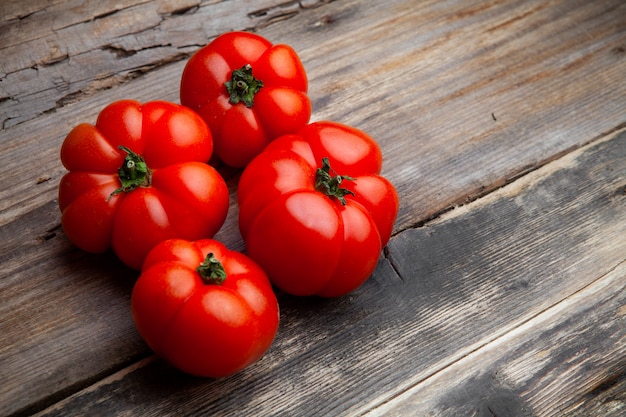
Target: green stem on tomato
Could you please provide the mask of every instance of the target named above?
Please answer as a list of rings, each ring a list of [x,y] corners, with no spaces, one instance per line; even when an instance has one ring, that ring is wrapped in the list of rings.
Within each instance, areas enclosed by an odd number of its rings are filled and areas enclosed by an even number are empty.
[[[355,195],[352,191],[340,187],[343,180],[347,180],[354,181],[355,179],[349,176],[338,175],[331,167],[328,158],[324,157],[322,160],[322,167],[317,169],[315,180],[315,189],[330,197],[334,197],[338,199],[342,205],[346,204],[345,195]],[[331,170],[335,175],[331,175]]]
[[[196,270],[202,279],[205,284],[219,284],[223,283],[227,276],[226,272],[223,266],[219,260],[215,257],[213,253],[209,253],[206,257],[202,264],[196,268]]]
[[[252,74],[252,66],[249,64],[245,64],[242,68],[232,71],[231,80],[226,82],[225,84],[227,91],[230,95],[230,99],[229,100],[231,104],[236,104],[242,101],[249,108],[254,105],[254,97],[263,86],[263,82],[255,78]]]
[[[118,174],[121,185],[121,187],[112,192],[109,199],[115,195],[125,192],[129,192],[138,187],[148,187],[151,185],[152,173],[142,156],[136,153],[124,146],[121,145],[117,148],[127,153],[122,165],[118,170]]]

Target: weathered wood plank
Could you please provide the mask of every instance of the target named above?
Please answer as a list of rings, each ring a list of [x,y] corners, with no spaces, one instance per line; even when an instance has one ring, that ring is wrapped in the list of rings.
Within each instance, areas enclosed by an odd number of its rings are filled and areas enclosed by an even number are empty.
[[[186,0],[182,1],[162,0],[155,1],[135,0],[112,2],[75,0],[51,4],[33,5],[26,3],[24,11],[19,10],[25,1],[8,1],[0,10],[0,16],[7,15],[0,22],[0,114],[0,127],[5,128],[30,120],[39,115],[116,85],[123,84],[151,69],[186,58],[194,51],[219,34],[234,29],[252,30],[295,15],[302,9],[317,6],[321,1],[311,0],[305,2],[278,0],[233,3],[221,1]]]
[[[252,15],[253,26],[274,41],[289,42],[298,50],[309,72],[315,116],[350,123],[371,133],[383,145],[386,175],[397,185],[403,200],[396,233],[424,221],[466,200],[478,197],[624,123],[626,23],[623,2],[550,1],[466,2],[364,2],[347,0],[334,2],[296,15],[291,12],[294,2]],[[56,189],[63,170],[58,161],[59,144],[73,125],[93,120],[104,104],[122,98],[177,100],[182,60],[161,67],[152,64],[181,51],[144,47],[161,38],[148,30],[118,38],[103,49],[88,39],[75,42],[93,49],[72,57],[74,63],[102,69],[103,77],[68,66],[62,52],[46,66],[35,66],[43,79],[29,78],[29,83],[45,86],[17,92],[32,103],[24,106],[24,115],[51,95],[63,105],[51,112],[0,131],[0,334],[0,380],[11,380],[14,384],[0,387],[0,414],[44,406],[148,354],[135,332],[126,308],[132,275],[111,257],[92,257],[73,250],[62,234],[55,201]],[[413,290],[396,298],[393,277],[390,264],[383,259],[372,281],[351,299],[328,302],[283,299],[285,335],[264,362],[241,376],[216,384],[175,377],[211,410],[230,407],[228,399],[213,397],[207,390],[227,387],[226,392],[250,398],[252,411],[274,404],[270,390],[259,393],[254,385],[266,386],[273,377],[286,379],[275,387],[285,395],[303,385],[305,411],[351,410],[379,388],[359,366],[372,364],[367,354],[385,348],[416,355],[423,349],[430,353],[416,362],[427,376],[455,357],[450,347],[483,343],[479,336],[423,342],[428,335],[439,334],[436,321],[445,317],[434,316],[411,333],[420,340],[414,341],[402,334],[396,343],[391,333],[403,330],[414,314],[386,315],[380,327],[376,311],[391,303],[428,312],[444,289],[412,277]],[[536,293],[536,305],[554,303],[572,289],[564,284],[566,278],[580,284],[615,261],[605,241],[585,254],[579,241],[559,240],[564,245],[571,243],[580,260],[552,259],[539,250],[514,254],[535,270],[544,262],[557,275],[557,289]],[[381,364],[368,368],[384,388],[405,378],[413,384],[411,362],[403,362],[405,370],[376,368],[389,362],[378,353]],[[219,237],[237,250],[243,248],[236,226],[236,208],[232,199],[230,217]],[[75,96],[66,88],[50,89],[43,77],[75,77],[87,85]],[[346,405],[330,385],[348,375],[344,386],[367,380],[364,393],[349,394]],[[173,38],[196,20],[197,13],[172,15],[177,27],[159,28]],[[332,346],[360,335],[375,340],[382,333],[381,342],[370,341],[355,349],[335,350]],[[23,19],[58,4],[52,1],[30,4],[12,15]],[[78,38],[107,20],[106,12],[83,22]],[[502,262],[502,240],[493,246],[484,245],[493,263]],[[160,363],[135,372],[149,378],[169,370]],[[459,262],[479,262],[455,246],[449,256]],[[595,220],[608,209],[596,201],[585,213]],[[498,323],[479,322],[477,326],[515,325],[515,311]],[[566,218],[581,222],[585,231],[592,229],[580,213],[566,212]],[[434,282],[445,276],[444,269],[422,270]],[[325,409],[314,401],[319,392],[331,398]],[[237,16],[228,16],[209,24],[224,27]],[[536,281],[517,277],[511,287],[529,285]],[[555,230],[568,227],[559,220],[561,213],[554,209]],[[282,397],[277,408],[291,410],[296,406]],[[278,25],[265,26],[268,20],[292,17]],[[477,289],[470,303],[489,296]],[[460,323],[451,318],[446,324],[458,332]],[[223,16],[233,2],[222,2],[219,6]],[[610,230],[605,234],[618,243],[621,235]],[[523,244],[500,229],[509,243]],[[354,334],[336,333],[338,328],[351,327]],[[233,195],[237,173],[229,174]],[[141,390],[134,379],[122,383]],[[460,302],[468,301],[464,292],[456,292]],[[8,79],[1,79],[0,90],[7,88]],[[156,409],[167,406],[154,397]],[[609,192],[605,183],[594,192]],[[94,388],[94,397],[108,395]],[[540,227],[533,216],[530,227]],[[450,315],[462,309],[454,304]],[[312,356],[314,360],[293,365]],[[409,235],[399,234],[397,242]]]
[[[121,268],[112,256],[94,257],[76,250],[63,239],[61,229],[48,226],[58,223],[58,209],[53,202],[44,208],[2,230],[2,241],[7,233],[23,238],[21,242],[13,238],[14,247],[0,255],[2,270],[0,274],[0,330],[3,336],[0,344],[0,415],[7,415],[26,406],[31,402],[61,398],[74,390],[72,386],[86,379],[96,380],[102,375],[129,364],[147,352],[127,318],[130,292],[135,274]]]
[[[485,416],[512,417],[535,416],[557,417],[572,416],[622,416],[626,411],[626,400],[623,389],[613,397],[602,395],[622,380],[626,374],[626,262],[623,262],[604,276],[556,305],[549,308],[511,332],[491,342],[382,405],[365,414],[370,417],[379,416]]]
[[[148,354],[148,349],[139,338],[129,317],[130,293],[137,273],[126,269],[111,253],[100,256],[87,254],[72,246],[65,237],[61,227],[57,202],[53,200],[0,227],[0,335],[0,381],[15,381],[9,384],[0,384],[0,415],[5,415],[38,401],[54,401],[67,395],[90,380],[95,382],[100,376],[109,374]],[[215,237],[234,249],[243,249],[236,222],[237,213],[235,200],[231,197],[231,206],[226,224]],[[224,170],[232,195],[235,191],[236,177]],[[44,180],[37,186],[46,187],[48,181]]]
[[[334,4],[313,14],[334,23],[317,27],[313,23],[303,24],[309,36],[293,40],[305,60],[306,69],[314,76],[311,90],[318,95],[316,118],[332,118],[364,128],[381,142],[388,163],[386,173],[399,189],[402,203],[397,224],[400,231],[420,219],[435,217],[442,209],[471,200],[626,122],[624,109],[626,62],[626,19],[625,2],[542,1],[470,2],[407,2],[398,14],[399,4],[383,2],[365,6],[357,2]],[[345,37],[332,28],[343,26],[354,32]],[[281,28],[275,27],[266,31],[273,34]]]
[[[569,379],[560,386],[573,390],[568,407],[576,396],[604,378],[607,370],[624,370],[626,329],[623,325],[624,273],[626,254],[626,182],[626,132],[566,156],[467,206],[459,208],[420,228],[407,230],[393,238],[372,279],[350,296],[332,300],[281,296],[282,322],[275,344],[260,362],[233,377],[217,380],[190,378],[176,372],[159,360],[149,359],[116,374],[43,411],[40,416],[73,414],[212,415],[353,415],[367,411],[424,382],[425,388],[437,390],[425,382],[473,362],[479,366],[475,373],[482,375],[498,364],[503,376],[523,384],[527,348],[534,342],[545,347],[558,336],[565,353],[559,357],[559,345],[554,346],[553,368],[545,381],[538,368],[526,397],[518,403],[521,411],[529,401],[539,411],[562,398],[541,390],[559,385],[558,373],[590,377]],[[488,355],[501,347],[504,360],[480,369],[488,361],[470,361],[470,356]],[[473,396],[497,394],[491,385],[472,387]],[[601,339],[567,341],[572,335],[593,335]],[[605,324],[595,330],[588,327],[598,320]],[[576,357],[576,345],[588,351]],[[599,360],[585,363],[584,355]],[[519,347],[515,339],[527,344]]]
[[[299,14],[280,25],[269,26],[259,31],[273,40],[291,43],[299,52],[311,77],[310,89],[315,108],[314,119],[327,118],[355,125],[371,134],[381,143],[386,160],[385,173],[398,187],[402,200],[396,231],[435,216],[453,206],[478,197],[531,170],[626,123],[624,109],[626,62],[626,23],[618,17],[626,14],[626,4],[620,1],[592,2],[527,2],[484,3],[454,2],[438,7],[439,2],[384,2],[366,6],[355,0],[331,3]],[[65,106],[28,124],[0,132],[2,146],[23,146],[19,152],[41,152],[44,165],[58,178],[60,173],[54,152],[73,123],[93,119],[98,110],[111,100],[129,97],[178,101],[178,85],[184,61],[156,68],[119,88],[103,91],[97,86],[75,106]],[[29,195],[33,178],[6,180],[8,191],[0,189],[0,195],[15,206],[29,207],[49,194]],[[5,158],[15,165],[15,154],[6,153]],[[52,191],[56,182],[51,180],[48,190]]]

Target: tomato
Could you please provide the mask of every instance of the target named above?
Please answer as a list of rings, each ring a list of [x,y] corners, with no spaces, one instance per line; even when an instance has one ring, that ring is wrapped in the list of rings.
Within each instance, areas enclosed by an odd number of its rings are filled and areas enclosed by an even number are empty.
[[[226,184],[217,171],[206,163],[212,155],[212,138],[207,126],[199,116],[188,108],[169,102],[155,101],[144,104],[129,100],[123,100],[111,104],[102,110],[95,125],[83,123],[72,129],[62,144],[60,155],[62,163],[70,171],[60,180],[58,201],[62,215],[62,226],[69,240],[86,252],[101,253],[111,247],[121,260],[131,268],[140,269],[145,256],[156,243],[169,238],[199,239],[212,237],[224,223],[228,208],[229,193]]]
[[[268,278],[260,267],[249,258],[241,253],[229,250],[222,244],[214,240],[202,240],[194,242],[178,239],[173,239],[159,243],[147,256],[140,276],[133,289],[131,300],[133,319],[140,334],[154,352],[180,370],[197,376],[218,377],[230,375],[248,366],[263,356],[270,346],[278,329],[279,319],[279,307]]]
[[[180,90],[181,103],[199,113],[211,129],[214,138],[216,155],[226,164],[235,167],[243,167],[272,140],[281,135],[295,132],[307,124],[311,115],[311,104],[307,95],[308,81],[303,65],[292,47],[282,44],[274,45],[260,35],[244,32],[229,32],[218,37],[195,53],[186,64],[182,76]]]
[[[247,254],[263,267],[272,282],[285,292],[295,295],[317,295],[331,297],[347,294],[361,285],[373,272],[381,250],[389,240],[397,213],[399,202],[395,187],[379,173],[383,164],[381,150],[372,138],[360,130],[335,122],[316,122],[305,127],[296,134],[286,135],[275,140],[246,167],[242,174],[238,187],[239,227],[247,248]]]

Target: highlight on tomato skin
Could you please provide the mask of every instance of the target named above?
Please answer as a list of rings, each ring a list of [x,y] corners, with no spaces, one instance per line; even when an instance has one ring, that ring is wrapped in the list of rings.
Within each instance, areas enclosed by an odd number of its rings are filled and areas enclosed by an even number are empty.
[[[214,138],[216,155],[228,166],[243,168],[274,139],[285,134],[294,133],[307,124],[311,116],[312,108],[308,93],[308,78],[302,62],[294,49],[287,44],[273,44],[258,34],[235,31],[222,34],[200,49],[187,61],[181,78],[180,89],[180,102],[198,113],[209,126]]]
[[[291,295],[334,297],[345,295],[362,285],[375,269],[381,251],[390,238],[399,207],[398,195],[392,183],[380,175],[382,167],[382,153],[376,141],[364,132],[346,125],[329,121],[319,121],[306,126],[296,133],[279,137],[269,145],[247,165],[240,178],[237,193],[239,209],[239,227],[249,255],[265,270],[274,285]]]
[[[131,298],[132,315],[138,332],[155,353],[181,371],[198,376],[215,378],[229,376],[242,370],[259,360],[269,349],[276,335],[279,324],[279,306],[267,275],[255,262],[240,252],[228,250],[222,243],[212,240],[187,241],[180,239],[170,239],[162,242],[153,248],[146,258],[141,274],[134,287]]]
[[[207,163],[211,157],[213,149],[212,135],[206,123],[194,112],[184,106],[163,101],[152,101],[143,104],[133,100],[120,100],[110,104],[101,111],[95,124],[82,123],[69,132],[60,149],[60,160],[68,171],[60,181],[58,199],[63,229],[70,242],[88,252],[99,253],[112,249],[124,264],[138,270],[149,250],[160,241],[177,237],[191,239],[210,238],[220,229],[226,218],[229,200],[229,193],[226,183],[219,173]]]

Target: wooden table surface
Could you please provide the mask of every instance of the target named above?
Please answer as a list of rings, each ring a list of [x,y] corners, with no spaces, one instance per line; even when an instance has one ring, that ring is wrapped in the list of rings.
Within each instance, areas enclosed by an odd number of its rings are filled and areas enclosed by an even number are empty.
[[[0,416],[58,416],[335,415],[404,416],[626,416],[626,3],[622,0],[366,0],[238,1],[199,0],[2,0],[0,12]],[[337,299],[301,298],[278,294],[282,321],[274,344],[259,362],[232,377],[216,380],[186,376],[155,357],[136,332],[130,312],[130,295],[137,272],[125,268],[112,254],[91,255],[74,248],[62,231],[56,191],[64,170],[58,156],[64,136],[80,122],[92,123],[105,104],[121,99],[178,101],[180,73],[192,52],[228,30],[249,30],[296,49],[308,73],[314,120],[333,120],[361,128],[376,139],[384,152],[383,174],[396,185],[402,202],[391,241],[382,253],[374,275],[354,293]],[[240,171],[220,168],[231,189],[230,215],[217,237],[233,249],[246,250],[237,228],[236,186]]]

